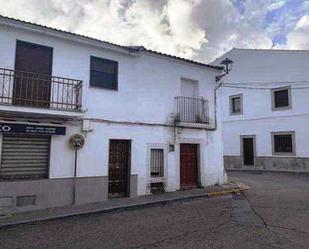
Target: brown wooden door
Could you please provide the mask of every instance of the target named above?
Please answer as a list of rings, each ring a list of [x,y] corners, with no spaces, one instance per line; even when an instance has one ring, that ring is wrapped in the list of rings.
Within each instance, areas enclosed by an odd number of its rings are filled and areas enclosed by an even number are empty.
[[[254,165],[254,139],[253,137],[243,138],[243,161],[244,165]]]
[[[128,182],[129,176],[130,154],[130,140],[110,140],[109,157],[109,197],[122,197],[128,195]]]
[[[18,105],[26,106],[49,107],[50,101],[51,82],[52,66],[52,62],[53,48],[21,41],[17,41],[16,46],[15,71],[16,70],[14,83],[13,94],[13,104]]]
[[[198,162],[198,145],[194,144],[181,144],[180,147],[180,184],[182,188],[191,187],[197,187],[198,185],[198,172],[197,168]]]

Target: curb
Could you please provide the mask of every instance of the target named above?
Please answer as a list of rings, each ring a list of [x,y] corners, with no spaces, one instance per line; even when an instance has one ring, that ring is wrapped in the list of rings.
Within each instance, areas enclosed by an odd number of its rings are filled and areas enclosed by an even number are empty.
[[[237,189],[218,192],[212,192],[201,194],[183,197],[178,197],[165,200],[153,201],[138,204],[134,204],[116,207],[101,209],[97,209],[86,211],[78,211],[66,214],[55,215],[47,217],[48,216],[31,219],[27,219],[14,222],[11,222],[0,224],[0,229],[3,229],[19,225],[28,224],[34,224],[42,222],[58,220],[60,219],[73,218],[77,216],[88,216],[94,214],[102,214],[117,213],[127,211],[140,209],[148,207],[162,206],[183,201],[188,201],[203,198],[207,198],[223,196],[244,191],[251,188],[247,187],[245,188],[241,188]]]
[[[237,193],[247,191],[245,190],[250,190],[250,187],[245,187],[238,189],[234,190],[230,190],[217,192],[210,192],[209,195],[211,197],[223,196],[225,195]]]

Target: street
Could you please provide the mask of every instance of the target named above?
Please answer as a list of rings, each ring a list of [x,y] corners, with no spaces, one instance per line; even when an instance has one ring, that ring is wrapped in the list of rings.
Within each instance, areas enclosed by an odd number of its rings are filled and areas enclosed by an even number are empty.
[[[234,173],[229,174],[231,180],[235,180],[249,185],[251,189],[243,194],[230,196],[210,198],[204,198],[192,201],[179,202],[159,207],[153,207],[125,212],[102,215],[98,214],[51,221],[0,229],[0,248],[135,248],[225,248],[250,249],[259,248],[264,249],[273,248],[308,249],[309,243],[309,175],[282,174],[278,173]]]

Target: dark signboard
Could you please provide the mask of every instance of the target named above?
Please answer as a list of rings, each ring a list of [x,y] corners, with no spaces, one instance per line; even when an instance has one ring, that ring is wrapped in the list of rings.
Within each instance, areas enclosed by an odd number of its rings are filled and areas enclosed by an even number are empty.
[[[0,133],[22,133],[27,134],[46,135],[65,135],[66,129],[66,127],[52,126],[48,126],[36,125],[28,124],[8,123],[1,123],[0,121]]]

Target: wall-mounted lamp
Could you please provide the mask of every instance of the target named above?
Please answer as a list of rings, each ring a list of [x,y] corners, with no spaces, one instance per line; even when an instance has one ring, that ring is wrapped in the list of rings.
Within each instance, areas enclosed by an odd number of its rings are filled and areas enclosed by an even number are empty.
[[[221,62],[222,63],[220,64],[225,66],[224,72],[225,70],[226,75],[227,74],[232,70],[233,63],[234,63],[231,59],[227,58],[226,58]]]
[[[231,59],[227,58],[225,58],[220,64],[224,66],[224,72],[220,75],[217,76],[216,79],[217,82],[221,80],[221,78],[222,78],[228,74],[229,74],[229,73],[232,69],[233,63],[234,63]]]

